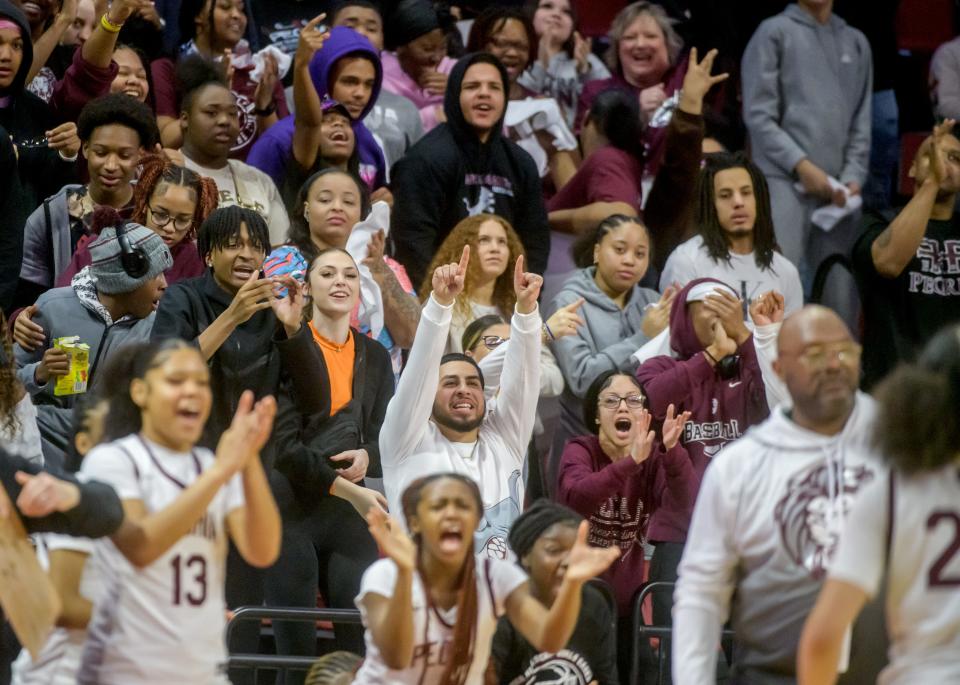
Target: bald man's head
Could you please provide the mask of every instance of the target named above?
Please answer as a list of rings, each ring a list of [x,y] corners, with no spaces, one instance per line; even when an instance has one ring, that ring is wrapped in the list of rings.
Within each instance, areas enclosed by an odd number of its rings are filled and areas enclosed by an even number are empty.
[[[809,305],[785,319],[778,338],[778,359],[774,364],[774,369],[787,386],[794,404],[795,411],[806,422],[815,427],[832,426],[846,418],[852,410],[860,372],[860,347],[854,340],[846,324],[830,309],[817,305]]]

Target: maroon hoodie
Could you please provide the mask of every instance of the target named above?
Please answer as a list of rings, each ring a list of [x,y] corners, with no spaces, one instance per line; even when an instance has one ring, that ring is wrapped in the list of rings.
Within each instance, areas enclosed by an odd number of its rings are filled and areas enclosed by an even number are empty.
[[[752,336],[739,348],[740,362],[738,375],[723,380],[706,358],[686,308],[686,297],[692,287],[705,282],[722,282],[706,278],[693,280],[683,288],[673,302],[670,318],[670,346],[677,356],[657,356],[643,363],[635,374],[644,388],[650,410],[656,420],[662,421],[670,404],[674,404],[677,413],[690,410],[691,417],[684,430],[681,441],[691,459],[695,476],[694,492],[698,492],[700,481],[712,457],[726,444],[742,436],[750,426],[759,423],[769,415],[764,386]],[[692,502],[686,507],[663,506],[652,516],[650,540],[654,542],[684,542],[692,514]]]
[[[692,509],[698,483],[689,456],[679,443],[668,451],[657,440],[649,458],[638,465],[629,457],[614,462],[603,451],[596,435],[585,435],[570,439],[565,445],[559,468],[557,500],[590,520],[589,544],[600,547],[619,546],[622,555],[602,576],[616,591],[620,616],[630,615],[633,594],[643,583],[644,542],[650,518],[661,507],[683,510]]]

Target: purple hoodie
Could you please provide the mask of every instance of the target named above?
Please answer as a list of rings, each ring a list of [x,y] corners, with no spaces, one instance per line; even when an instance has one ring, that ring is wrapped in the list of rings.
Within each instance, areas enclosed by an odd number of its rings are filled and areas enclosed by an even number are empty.
[[[558,501],[583,515],[590,522],[589,543],[598,547],[618,546],[622,554],[602,576],[615,590],[621,616],[629,615],[634,594],[644,581],[644,540],[655,532],[652,526],[648,529],[649,518],[662,507],[678,509],[692,508],[699,483],[695,476],[690,458],[679,443],[667,452],[657,440],[648,459],[638,464],[628,457],[614,462],[603,451],[598,437],[592,434],[573,438],[566,443],[559,468]]]
[[[750,426],[760,423],[769,415],[764,386],[752,336],[739,348],[740,364],[738,373],[734,378],[722,379],[706,359],[686,307],[687,294],[696,285],[706,282],[722,283],[715,279],[706,278],[693,280],[682,289],[673,302],[670,318],[670,333],[671,347],[677,357],[660,356],[647,360],[635,373],[643,387],[654,419],[663,420],[669,404],[674,404],[677,412],[690,411],[692,415],[684,430],[681,440],[692,461],[697,492],[704,472],[712,457],[726,444],[742,436]],[[650,539],[655,542],[684,542],[692,514],[692,501],[688,507],[662,506],[653,516]]]
[[[312,59],[309,68],[313,82],[319,96],[329,95],[330,78],[335,62],[348,55],[367,56],[376,67],[376,79],[370,99],[360,116],[352,122],[360,164],[361,175],[372,190],[386,185],[386,162],[381,148],[362,120],[374,106],[380,92],[382,80],[382,69],[379,54],[366,37],[347,27],[334,27],[330,32],[330,37]],[[246,162],[270,175],[278,187],[282,187],[288,164],[292,159],[292,148],[294,128],[294,115],[289,115],[272,126],[258,138],[247,157]]]

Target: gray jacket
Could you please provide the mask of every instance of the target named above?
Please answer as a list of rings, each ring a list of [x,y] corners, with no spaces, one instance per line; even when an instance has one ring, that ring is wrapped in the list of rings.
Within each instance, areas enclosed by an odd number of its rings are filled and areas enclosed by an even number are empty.
[[[58,193],[48,198],[29,215],[24,227],[23,260],[19,277],[26,281],[48,287],[53,287],[56,278],[68,265],[72,256],[70,229],[70,220],[67,201],[67,192],[83,186],[72,184],[63,187]]]
[[[584,322],[576,334],[561,338],[552,344],[554,353],[567,384],[560,399],[560,425],[553,442],[553,451],[558,457],[567,439],[588,433],[583,421],[583,397],[592,382],[604,371],[616,369],[632,374],[636,364],[631,355],[649,340],[641,329],[646,305],[659,301],[659,296],[655,291],[637,286],[622,311],[597,285],[594,279],[596,268],[591,266],[575,273],[564,285],[551,304],[550,313],[583,297],[585,301],[578,312]]]
[[[743,110],[755,162],[769,176],[792,177],[795,166],[805,157],[844,184],[854,180],[862,186],[866,178],[870,146],[872,82],[872,62],[869,44],[865,36],[834,14],[824,26],[795,3],[783,12],[761,23],[749,42],[742,60]]]
[[[518,83],[525,88],[538,94],[553,97],[560,104],[568,125],[571,129],[575,129],[578,100],[585,84],[589,81],[610,78],[610,73],[606,66],[593,54],[588,55],[589,70],[585,73],[578,72],[576,60],[568,55],[565,50],[553,55],[546,69],[538,59],[518,78]]]
[[[383,151],[387,165],[387,178],[389,182],[389,168],[404,155],[409,148],[421,138],[424,133],[419,111],[410,99],[385,90],[381,90],[374,105],[362,122],[371,131]]]

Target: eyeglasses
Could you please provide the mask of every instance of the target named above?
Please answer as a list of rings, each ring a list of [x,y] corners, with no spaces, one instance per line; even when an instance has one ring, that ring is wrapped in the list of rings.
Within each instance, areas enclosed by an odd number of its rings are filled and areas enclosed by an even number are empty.
[[[842,364],[851,364],[858,363],[862,352],[862,347],[858,344],[850,342],[830,345],[811,345],[795,355],[811,370],[815,371],[824,370],[833,359]]]
[[[504,343],[509,341],[509,337],[505,338],[500,336],[494,335],[489,335],[485,336],[481,336],[481,340],[486,347],[490,350],[492,350]]]
[[[489,44],[498,50],[505,52],[512,50],[518,53],[525,53],[529,52],[529,44],[522,42],[504,40],[497,37],[489,37]]]
[[[607,395],[599,398],[598,403],[601,408],[609,410],[617,410],[620,406],[621,402],[625,402],[629,409],[642,409],[645,403],[645,398],[639,394],[632,394],[627,396]]]
[[[177,232],[184,232],[190,229],[194,224],[194,217],[187,218],[179,217],[175,218],[165,211],[160,210],[156,210],[148,206],[153,222],[157,227],[162,228],[166,227],[172,220],[174,228]]]

